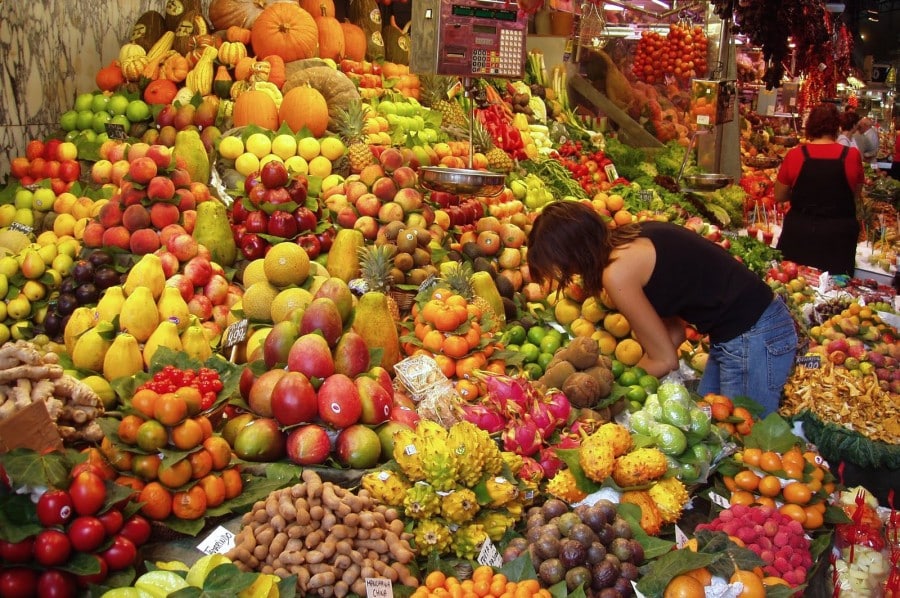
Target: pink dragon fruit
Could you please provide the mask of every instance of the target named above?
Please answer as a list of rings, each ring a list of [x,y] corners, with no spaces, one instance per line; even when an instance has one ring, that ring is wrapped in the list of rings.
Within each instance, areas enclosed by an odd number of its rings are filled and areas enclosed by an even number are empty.
[[[542,402],[536,402],[531,405],[529,412],[531,419],[537,426],[542,438],[549,439],[556,429],[558,425],[558,421],[554,416],[549,404]]]
[[[543,440],[537,425],[527,414],[523,419],[512,422],[502,433],[502,437],[505,450],[524,456],[530,456],[536,453],[541,447]]]
[[[563,461],[557,456],[553,447],[544,447],[539,452],[539,462],[540,466],[543,471],[543,477],[549,479],[556,475],[563,465]]]
[[[528,404],[528,394],[527,389],[528,381],[523,378],[487,373],[480,376],[484,382],[487,392],[487,399],[497,405],[501,411],[510,416],[522,415],[526,412]]]
[[[556,420],[561,424],[567,422],[572,410],[571,404],[565,394],[562,391],[554,390],[544,395],[543,402],[548,405]]]
[[[463,408],[465,420],[475,425],[491,434],[498,432],[504,429],[508,422],[505,417],[483,404],[464,404]]]
[[[543,477],[545,477],[541,464],[531,457],[524,456],[522,465],[516,473],[515,471],[515,476],[519,479],[527,482],[531,482],[536,484],[540,482]]]

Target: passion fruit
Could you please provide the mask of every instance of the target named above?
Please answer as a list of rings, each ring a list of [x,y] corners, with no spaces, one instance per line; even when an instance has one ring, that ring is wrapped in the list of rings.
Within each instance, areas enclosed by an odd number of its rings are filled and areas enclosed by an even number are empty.
[[[594,542],[598,540],[597,534],[588,526],[582,523],[578,523],[572,527],[567,535],[567,537],[578,541],[585,546],[589,546]]]
[[[533,548],[537,557],[543,560],[560,557],[561,549],[561,543],[559,539],[551,536],[542,536],[533,544]]]
[[[545,502],[541,508],[541,510],[546,520],[561,516],[569,511],[568,505],[562,500],[555,498],[551,498]]]
[[[587,549],[586,545],[579,541],[571,538],[567,538],[562,540],[559,544],[558,558],[566,569],[571,569],[585,565],[587,557]]]
[[[594,566],[592,570],[591,584],[591,588],[596,591],[606,588],[612,587],[619,576],[618,568],[605,558],[604,560]]]
[[[592,572],[587,567],[581,566],[580,566],[567,570],[565,577],[567,589],[570,593],[579,588],[582,588],[590,584],[592,580]]]
[[[629,539],[633,537],[633,533],[630,524],[623,518],[617,516],[612,523],[612,528],[614,537],[623,538],[627,538]]]
[[[556,518],[556,526],[562,536],[568,537],[571,529],[575,526],[581,524],[581,519],[573,512],[567,512]]]
[[[607,551],[605,545],[598,541],[593,543],[588,547],[586,559],[588,564],[592,566],[600,562],[605,558]]]
[[[609,547],[609,551],[617,557],[621,562],[629,562],[633,557],[631,539],[619,537],[613,540]]]
[[[555,558],[543,561],[538,568],[538,574],[542,583],[547,587],[555,585],[564,579],[566,575],[566,570],[560,560]]]

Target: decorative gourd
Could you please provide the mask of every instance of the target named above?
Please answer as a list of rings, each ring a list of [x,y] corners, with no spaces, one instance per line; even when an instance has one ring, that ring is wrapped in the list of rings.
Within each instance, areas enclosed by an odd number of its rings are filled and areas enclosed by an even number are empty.
[[[304,128],[308,129],[313,136],[320,137],[324,135],[329,122],[328,106],[324,97],[319,91],[308,85],[301,85],[291,89],[284,94],[279,113],[280,120],[288,125],[294,133]]]
[[[210,47],[218,49],[223,42],[221,37],[208,33],[193,36],[190,42],[190,50],[187,52],[186,57],[190,66],[195,65],[197,61],[204,52],[205,48]]]
[[[233,66],[237,64],[239,60],[247,56],[247,48],[242,42],[236,41],[224,41],[218,49],[218,58],[220,63],[229,66]]]
[[[244,44],[250,43],[250,38],[251,32],[249,28],[236,25],[232,25],[227,28],[225,35],[227,41],[236,42],[240,42]]]
[[[186,55],[192,50],[193,37],[208,34],[208,27],[201,13],[193,11],[186,14],[174,31],[175,37],[173,48],[181,54]]]
[[[332,123],[342,109],[346,109],[351,103],[360,101],[360,94],[354,83],[347,77],[340,72],[327,66],[310,66],[301,68],[293,66],[300,63],[292,63],[287,65],[287,80],[282,88],[282,92],[286,95],[295,87],[308,85],[319,91],[326,101],[330,118]]]
[[[394,16],[392,15],[389,22],[384,27],[382,31],[385,53],[385,60],[399,64],[409,65],[410,41],[408,32],[411,22],[408,22],[403,29],[398,26]]]
[[[160,71],[160,77],[177,83],[183,81],[186,77],[190,69],[190,66],[187,59],[176,51],[171,51],[163,61]]]
[[[131,35],[129,39],[130,42],[141,46],[146,50],[150,48],[162,35],[166,30],[165,18],[162,14],[155,10],[151,10],[144,13],[134,24]]]
[[[297,5],[288,3],[269,4],[251,28],[251,45],[258,56],[277,55],[281,56],[285,62],[316,56],[318,52],[318,31],[315,21],[311,15]]]
[[[141,45],[129,43],[122,46],[121,47],[118,54],[118,61],[120,65],[122,65],[132,59],[146,56],[146,51]]]
[[[200,58],[188,74],[185,80],[185,86],[189,88],[203,96],[207,95],[211,93],[214,74],[213,63],[217,56],[217,49],[211,46],[204,48]]]
[[[232,116],[234,126],[239,127],[253,124],[269,130],[277,130],[279,126],[279,113],[278,108],[270,95],[262,91],[248,89],[235,98]]]
[[[165,19],[166,29],[172,31],[176,31],[186,16],[191,13],[202,14],[202,8],[200,0],[167,0],[165,3]]]
[[[280,89],[282,88],[286,80],[286,69],[284,61],[279,55],[271,55],[266,57],[262,60],[269,64],[267,79],[270,82],[274,84]]]
[[[300,7],[315,16],[324,14],[325,16],[334,17],[335,15],[335,6],[333,0],[300,0],[299,3]]]
[[[138,81],[143,74],[144,69],[149,61],[146,55],[144,48],[136,44],[125,44],[120,49],[118,60],[123,75],[126,81]]]
[[[340,23],[344,36],[344,55],[347,59],[359,62],[365,60],[366,52],[366,36],[365,32],[362,28],[355,24],[345,20]]]
[[[115,91],[126,81],[120,68],[117,60],[113,60],[109,65],[100,69],[95,78],[96,86],[102,91]]]
[[[231,89],[234,84],[234,82],[228,70],[224,65],[219,65],[213,83],[213,91],[219,98],[229,98]]]
[[[252,73],[253,66],[256,62],[256,58],[248,56],[238,61],[234,68],[234,79],[237,81],[241,81],[248,80]]]
[[[178,92],[178,87],[173,81],[165,79],[156,79],[148,84],[143,93],[143,99],[149,104],[160,104],[164,105],[172,102]]]
[[[296,4],[296,0],[211,0],[207,14],[215,30],[226,30],[231,26],[238,26],[250,29],[256,19],[269,4],[286,1]]]
[[[349,9],[350,20],[362,29],[366,36],[366,50],[365,59],[372,62],[384,59],[385,55],[384,43],[382,35],[382,21],[381,12],[376,0],[350,0]]]
[[[326,12],[326,7],[323,0],[320,8],[321,14],[314,19],[318,29],[319,55],[322,58],[329,58],[337,62],[343,59],[345,45],[343,31],[338,20],[332,16],[328,16]]]

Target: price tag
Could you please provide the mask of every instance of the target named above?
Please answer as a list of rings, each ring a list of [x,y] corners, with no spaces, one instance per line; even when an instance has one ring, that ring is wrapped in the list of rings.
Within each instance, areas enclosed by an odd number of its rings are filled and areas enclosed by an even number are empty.
[[[482,547],[476,560],[480,564],[495,567],[499,567],[503,565],[503,563],[501,555],[493,543],[488,539],[483,542]]]
[[[221,345],[223,349],[227,349],[244,341],[247,337],[249,329],[249,320],[244,318],[228,326],[224,333],[222,343]]]
[[[729,500],[717,493],[711,491],[709,494],[709,498],[711,502],[721,507],[726,508],[730,508],[730,504]]]
[[[702,115],[697,115],[696,122],[696,124],[701,125],[709,125],[710,123],[710,119],[709,115],[701,114]]]
[[[814,354],[808,354],[804,355],[795,357],[795,364],[803,367],[809,369],[819,369],[821,366],[821,356]]]
[[[123,140],[127,139],[127,132],[124,125],[116,123],[105,123],[105,129],[107,134],[110,139],[116,139]]]
[[[688,537],[678,525],[675,525],[675,539],[676,545],[679,549],[683,548],[688,541],[690,541]]]
[[[818,289],[820,293],[824,293],[828,292],[831,288],[831,278],[829,272],[824,272],[819,276],[818,285]]]
[[[222,526],[218,526],[196,547],[206,555],[217,554],[225,554],[235,547],[235,534],[228,530]]]
[[[644,202],[649,203],[653,200],[654,196],[653,192],[649,190],[641,190],[639,193],[639,199]]]
[[[17,221],[12,221],[9,225],[8,229],[20,232],[24,234],[29,235],[33,232],[33,227],[29,226]]]
[[[367,598],[392,598],[393,595],[392,584],[391,580],[387,578],[366,578],[365,580],[366,594]]]
[[[619,177],[617,170],[614,164],[609,164],[604,167],[605,173],[609,182],[612,182],[618,179]]]

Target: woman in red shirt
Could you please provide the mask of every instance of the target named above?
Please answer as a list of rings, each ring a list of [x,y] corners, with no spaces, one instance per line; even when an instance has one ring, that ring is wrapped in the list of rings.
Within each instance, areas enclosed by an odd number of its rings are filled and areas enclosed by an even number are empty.
[[[778,174],[774,188],[776,201],[782,203],[790,202],[790,209],[785,217],[778,246],[784,258],[834,274],[853,275],[856,249],[860,229],[856,214],[856,205],[860,195],[864,179],[861,155],[856,148],[844,146],[836,142],[840,125],[840,113],[834,104],[822,104],[813,108],[806,122],[806,143],[794,148],[787,153]]]

